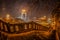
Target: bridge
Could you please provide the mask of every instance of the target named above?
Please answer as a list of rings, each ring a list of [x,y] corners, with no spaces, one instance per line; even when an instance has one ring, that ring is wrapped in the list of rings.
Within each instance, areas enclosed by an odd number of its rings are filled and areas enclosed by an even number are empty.
[[[49,40],[50,36],[51,38],[52,31],[49,29],[52,29],[39,24],[32,21],[27,23],[18,23],[14,24],[16,23],[12,24],[8,22],[6,22],[2,20],[0,20],[0,31],[1,37],[0,35],[1,40],[30,40],[28,39],[33,40],[39,40],[39,39],[43,40],[47,39],[45,40]],[[54,39],[55,38],[51,39],[54,40]]]

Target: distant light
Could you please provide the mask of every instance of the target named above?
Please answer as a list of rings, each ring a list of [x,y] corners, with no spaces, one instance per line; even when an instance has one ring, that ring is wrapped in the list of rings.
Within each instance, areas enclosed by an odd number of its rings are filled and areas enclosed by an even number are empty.
[[[48,23],[50,23],[52,22],[51,18],[48,18],[47,22],[48,20]]]
[[[46,20],[46,18],[48,17],[45,16],[41,17],[41,20]]]
[[[26,12],[26,10],[24,9],[22,9],[22,14],[25,14]]]
[[[43,17],[46,18],[46,16]]]
[[[6,16],[7,21],[8,20],[10,19],[10,15],[8,13]]]

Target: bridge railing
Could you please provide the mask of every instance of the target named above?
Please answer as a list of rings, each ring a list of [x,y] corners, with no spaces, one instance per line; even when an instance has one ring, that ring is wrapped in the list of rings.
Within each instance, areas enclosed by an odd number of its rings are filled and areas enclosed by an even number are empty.
[[[39,31],[43,30],[45,30],[43,31],[50,29],[48,28],[43,26],[32,21],[33,22],[23,23],[15,24],[7,23],[1,20],[0,21],[0,30],[4,32],[13,33],[18,33],[25,32],[33,30],[41,30]]]

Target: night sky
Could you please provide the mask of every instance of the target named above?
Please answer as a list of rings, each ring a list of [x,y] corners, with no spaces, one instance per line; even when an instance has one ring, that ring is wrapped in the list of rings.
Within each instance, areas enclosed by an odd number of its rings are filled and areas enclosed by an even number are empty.
[[[39,17],[47,15],[45,16],[50,17],[53,10],[56,6],[58,1],[59,0],[0,0],[0,17],[5,17],[6,14],[10,14],[11,16],[16,17],[20,16],[21,12],[22,9],[26,9],[27,10],[27,14],[30,18],[35,17]]]

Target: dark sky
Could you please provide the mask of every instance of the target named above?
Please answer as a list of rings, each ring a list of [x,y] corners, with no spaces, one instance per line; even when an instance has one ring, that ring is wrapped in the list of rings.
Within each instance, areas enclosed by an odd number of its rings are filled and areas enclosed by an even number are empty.
[[[0,0],[0,16],[4,17],[6,14],[9,14],[13,16],[13,17],[17,17],[20,16],[21,11],[22,9],[26,9],[27,11],[27,13],[30,18],[33,17],[39,17],[47,15],[45,16],[50,17],[50,15],[53,9],[56,7],[58,0]]]

